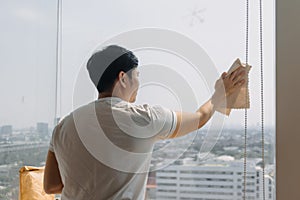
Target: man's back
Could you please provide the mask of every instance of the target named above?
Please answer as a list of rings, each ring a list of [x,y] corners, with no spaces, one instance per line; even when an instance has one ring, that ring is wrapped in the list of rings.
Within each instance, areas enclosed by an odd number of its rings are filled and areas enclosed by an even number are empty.
[[[166,137],[173,132],[176,126],[176,119],[175,115],[172,111],[159,107],[151,107],[147,105],[139,106],[123,101],[118,98],[110,97],[101,99],[78,109],[68,116],[58,125],[54,131],[50,147],[50,151],[55,153],[64,187],[62,193],[62,200],[66,199],[70,199],[74,200],[79,199],[91,200],[98,199],[144,199],[145,191],[145,186],[151,158],[151,152],[156,139]]]

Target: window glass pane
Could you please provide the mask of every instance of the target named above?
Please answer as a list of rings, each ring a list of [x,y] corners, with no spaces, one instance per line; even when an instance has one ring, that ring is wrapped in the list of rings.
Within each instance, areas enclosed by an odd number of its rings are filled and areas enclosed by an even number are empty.
[[[218,75],[223,71],[227,71],[233,61],[238,57],[245,63],[245,24],[246,6],[244,1],[170,1],[131,1],[95,2],[66,1],[63,5],[63,52],[64,56],[63,65],[63,100],[62,107],[63,113],[68,113],[73,109],[96,98],[96,93],[87,75],[84,64],[94,50],[105,42],[120,35],[124,36],[128,32],[153,27],[163,30],[174,31],[187,37],[203,49],[211,60],[200,66],[201,76],[183,59],[187,54],[175,55],[172,48],[162,52],[159,48],[144,48],[133,51],[140,58],[141,86],[138,96],[137,103],[160,104],[172,109],[178,110],[182,107],[185,111],[193,111],[207,99],[211,93],[212,83],[210,79],[216,80],[217,76],[210,76],[204,67],[211,67],[211,61]],[[148,197],[152,199],[175,199],[179,197],[189,199],[195,198],[234,199],[242,196],[243,186],[244,110],[233,110],[229,118],[224,118],[224,126],[221,130],[221,134],[215,133],[211,130],[211,122],[201,130],[188,136],[171,141],[158,142],[155,147],[156,153],[153,154],[152,166],[167,166],[164,170],[160,169],[149,173],[148,190]],[[265,141],[265,148],[266,176],[262,178],[261,159],[261,123],[260,84],[259,38],[259,7],[258,2],[250,2],[249,44],[249,62],[252,66],[249,77],[250,97],[251,107],[248,111],[248,135],[247,196],[251,199],[262,198],[262,179],[265,179],[266,197],[275,198],[274,182],[275,168],[275,102],[274,25],[275,17],[274,1],[264,2],[263,16],[264,20],[264,59]],[[175,90],[185,83],[178,81],[174,91],[159,84],[147,84],[146,66],[160,64],[162,68],[155,68],[161,72],[167,72],[161,69],[166,67],[182,77],[194,89],[191,96],[187,91],[180,101]],[[155,47],[159,42],[151,40],[151,36],[142,36],[134,38],[125,38],[132,41],[149,40]],[[204,156],[200,154],[205,145],[213,148]],[[184,47],[183,41],[173,40],[180,47]],[[117,44],[129,44],[121,38]],[[170,74],[165,73],[165,79],[173,79]],[[161,40],[169,39],[162,34]],[[151,75],[160,76],[159,72]],[[185,52],[190,55],[195,52]],[[199,57],[203,56],[199,50]]]
[[[0,9],[0,27],[1,25],[0,50],[1,63],[0,72],[0,89],[1,93],[0,110],[0,199],[18,199],[18,179],[19,175],[18,171],[21,166],[26,165],[40,166],[44,165],[45,158],[48,147],[50,134],[53,128],[55,115],[56,49],[56,14],[57,6],[55,1],[46,1],[30,0],[26,1],[16,0],[10,1],[2,1]]]
[[[245,3],[241,1],[152,1],[146,2],[132,1],[106,2],[64,2],[63,26],[63,51],[64,55],[63,68],[63,113],[67,113],[78,106],[88,102],[96,97],[92,84],[88,80],[84,64],[93,50],[106,41],[119,35],[123,35],[129,31],[150,27],[177,32],[189,38],[202,47],[214,64],[217,74],[227,70],[233,61],[238,57],[245,63]],[[244,110],[234,110],[228,119],[226,118],[220,135],[212,132],[210,123],[200,131],[174,141],[161,141],[155,147],[156,153],[153,154],[152,167],[167,166],[164,170],[155,170],[149,174],[148,189],[148,197],[154,199],[163,199],[179,197],[188,199],[195,198],[233,199],[242,195],[243,185],[243,162]],[[212,92],[207,84],[211,83],[204,67],[200,67],[201,75],[195,75],[195,71],[190,66],[182,57],[187,55],[175,55],[170,51],[160,51],[158,48],[143,48],[134,52],[140,58],[140,66],[142,86],[138,95],[137,103],[161,104],[172,109],[180,109],[180,105],[186,111],[193,111],[207,99]],[[251,109],[248,110],[248,135],[247,196],[251,199],[261,198],[262,192],[261,148],[260,95],[259,28],[259,7],[258,2],[251,2],[250,9],[249,62],[252,66],[249,79]],[[275,142],[275,106],[274,95],[275,91],[274,60],[274,1],[267,1],[264,6],[264,68],[265,128],[266,190],[266,196],[274,198],[275,194],[274,185],[275,156],[274,152]],[[173,70],[184,78],[194,90],[193,97],[186,91],[186,96],[179,100],[176,91],[158,84],[147,84],[148,78],[144,73],[150,72],[145,67],[155,63]],[[205,157],[199,154],[209,139],[214,141],[207,146],[213,147]],[[130,40],[150,40],[155,47],[158,41],[151,41],[151,37],[147,38],[141,36],[136,38],[126,38]],[[75,92],[70,88],[74,82]],[[184,45],[179,41],[173,41],[179,45]],[[170,74],[164,79],[172,79]],[[191,105],[185,104],[190,99]],[[214,136],[208,138],[209,133]]]
[[[61,94],[56,93],[56,25],[57,2],[43,2],[32,0],[25,3],[21,1],[10,1],[2,4],[0,22],[3,28],[0,47],[2,64],[0,74],[1,92],[5,98],[1,99],[0,125],[1,129],[1,198],[17,199],[18,168],[23,165],[43,165],[55,114],[55,98],[57,94],[61,99],[61,116],[66,115],[74,109],[95,99],[97,95],[88,77],[85,64],[92,52],[103,43],[110,41],[115,43],[136,45],[140,41],[145,45],[133,51],[140,59],[141,86],[136,103],[160,104],[173,110],[195,111],[213,93],[213,84],[221,72],[226,71],[238,56],[245,63],[245,2],[227,1],[143,1],[133,0],[117,1],[64,1],[62,9],[63,28],[62,33],[62,55]],[[243,150],[244,116],[243,110],[233,110],[229,118],[222,118],[220,114],[202,129],[185,137],[156,143],[148,184],[148,197],[152,199],[174,199],[180,196],[182,199],[197,198],[231,199],[242,196],[243,184]],[[257,2],[250,2],[250,41],[249,62],[252,66],[249,79],[251,109],[248,110],[248,139],[247,192],[250,199],[261,198],[263,177],[266,184],[266,196],[275,198],[274,186],[275,140],[274,135],[275,118],[274,33],[274,1],[267,1],[264,6],[264,60],[265,134],[266,176],[262,177],[260,154],[261,150],[260,114],[259,27],[259,15]],[[153,28],[162,36],[154,40]],[[164,41],[168,46],[164,49],[160,48]]]

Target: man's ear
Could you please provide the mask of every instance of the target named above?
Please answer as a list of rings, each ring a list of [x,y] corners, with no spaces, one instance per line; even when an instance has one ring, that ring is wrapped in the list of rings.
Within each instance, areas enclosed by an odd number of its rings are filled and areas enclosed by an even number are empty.
[[[122,87],[126,88],[126,84],[127,80],[126,81],[127,76],[126,78],[126,73],[124,71],[120,71],[118,75],[118,80],[119,82]]]

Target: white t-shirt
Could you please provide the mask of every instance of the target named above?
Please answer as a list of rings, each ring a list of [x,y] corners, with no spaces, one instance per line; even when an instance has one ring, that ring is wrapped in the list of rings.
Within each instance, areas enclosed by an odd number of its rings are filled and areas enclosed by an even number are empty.
[[[49,150],[55,153],[64,186],[61,196],[62,200],[127,200],[140,200],[145,199],[145,192],[148,172],[150,164],[152,150],[155,142],[160,139],[165,139],[175,131],[177,121],[175,113],[168,109],[158,106],[151,106],[147,104],[141,105],[136,105],[122,100],[116,97],[106,97],[79,108],[65,118],[55,127],[50,144]]]

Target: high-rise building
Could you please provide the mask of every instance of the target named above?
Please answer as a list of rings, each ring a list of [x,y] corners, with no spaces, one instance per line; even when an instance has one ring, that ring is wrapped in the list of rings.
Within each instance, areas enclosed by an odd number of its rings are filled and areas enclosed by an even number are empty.
[[[184,163],[181,165],[172,165],[156,172],[156,181],[157,185],[156,192],[156,199],[161,200],[172,199],[177,200],[181,199],[198,200],[243,200],[244,176],[244,171],[243,173],[244,166],[242,161],[228,160],[219,160],[215,159],[204,164],[195,163],[195,162]],[[255,161],[247,162],[246,187],[246,199],[250,200],[261,199],[263,194],[262,188],[262,169],[256,165]],[[274,181],[269,175],[264,176],[265,182],[265,197],[269,200],[274,199]]]
[[[40,122],[38,122],[37,125],[37,133],[42,136],[48,136],[49,133],[48,128],[48,123]]]
[[[12,125],[5,125],[1,127],[0,130],[1,135],[11,135],[13,131]]]

